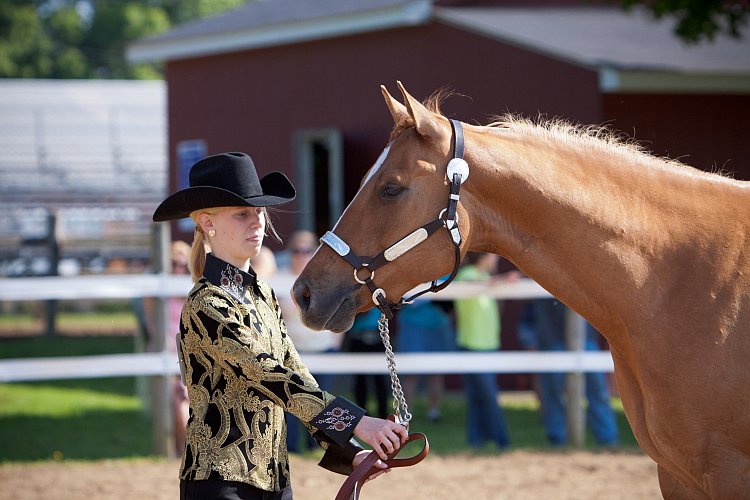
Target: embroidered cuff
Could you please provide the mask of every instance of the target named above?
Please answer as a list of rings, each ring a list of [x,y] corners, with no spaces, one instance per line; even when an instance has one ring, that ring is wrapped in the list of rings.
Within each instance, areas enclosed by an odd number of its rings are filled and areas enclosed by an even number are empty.
[[[310,421],[310,425],[315,427],[322,432],[334,442],[340,446],[344,446],[352,436],[354,429],[366,411],[342,397],[337,396],[328,406]]]

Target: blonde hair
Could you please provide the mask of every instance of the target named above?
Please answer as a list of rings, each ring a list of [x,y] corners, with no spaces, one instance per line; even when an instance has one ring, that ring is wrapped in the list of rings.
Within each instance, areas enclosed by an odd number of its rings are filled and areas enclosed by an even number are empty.
[[[206,258],[206,254],[211,251],[210,245],[199,223],[198,218],[201,213],[213,214],[216,212],[212,209],[200,209],[191,213],[190,216],[195,225],[194,237],[190,252],[189,269],[194,282],[198,281],[203,275],[205,268]],[[261,207],[265,217],[265,236],[271,235],[280,242],[282,241],[269,217],[269,210],[265,207]]]
[[[191,247],[191,251],[189,263],[189,268],[193,281],[195,282],[199,280],[205,270],[206,254],[209,250],[208,242],[206,241],[205,236],[196,219],[197,212],[190,215],[192,217],[195,223],[194,239]]]

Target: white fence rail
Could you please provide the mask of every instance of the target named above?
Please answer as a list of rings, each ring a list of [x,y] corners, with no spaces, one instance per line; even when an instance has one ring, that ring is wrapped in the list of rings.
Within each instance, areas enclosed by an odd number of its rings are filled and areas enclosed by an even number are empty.
[[[6,278],[0,279],[0,301],[66,300],[131,298],[142,297],[170,297],[187,295],[192,285],[189,276],[183,275],[155,274],[142,274],[138,275],[90,275],[66,277],[46,277]],[[529,299],[551,297],[549,293],[531,279],[522,279],[512,283],[487,284],[483,283],[453,282],[445,289],[437,294],[428,294],[419,299],[451,300],[479,295],[486,295],[505,300]],[[280,294],[289,293],[295,278],[292,274],[280,272],[269,280],[269,284]]]
[[[494,353],[471,353],[461,352],[439,353],[399,354],[397,360],[399,372],[406,374],[433,373],[470,373],[475,372],[518,373],[613,371],[612,359],[608,352],[567,351],[563,352],[499,352]],[[184,296],[192,288],[189,277],[160,274],[138,275],[56,277],[43,277],[0,280],[0,301],[105,299]],[[0,360],[0,382],[13,382],[33,380],[128,376],[172,375],[178,373],[175,354],[168,351],[157,353],[146,353],[69,357],[53,357]],[[429,297],[438,300],[448,300],[479,295],[489,295],[498,299],[511,300],[550,297],[549,293],[531,280],[523,279],[517,282],[492,285],[454,282],[441,292]],[[335,353],[331,354],[304,354],[304,360],[313,373],[388,373],[383,356],[378,354]],[[269,281],[277,292],[284,293],[291,289],[295,276],[280,273]]]
[[[416,354],[397,354],[398,371],[402,374],[442,373],[447,374],[478,373],[490,372],[495,373],[593,372],[608,372],[613,370],[612,359],[608,352],[588,352],[563,351],[559,352],[518,352],[472,353],[463,352]],[[175,375],[179,373],[176,355],[171,352],[53,357],[0,360],[0,383],[60,379],[95,378],[129,376],[154,376]],[[329,354],[303,354],[302,358],[312,373],[352,374],[356,373],[369,374],[388,373],[383,354],[351,353],[333,353]]]
[[[509,373],[568,372],[568,396],[571,401],[581,401],[583,392],[582,373],[590,371],[613,372],[613,362],[609,352],[582,351],[583,321],[573,313],[567,322],[566,333],[572,350],[560,352],[514,352],[470,353],[464,352],[401,354],[397,356],[398,369],[401,374],[490,372]],[[89,356],[72,356],[0,360],[0,383],[57,379],[92,378],[126,376],[155,376],[154,397],[157,405],[163,407],[155,412],[153,435],[155,453],[168,454],[173,433],[168,415],[171,410],[167,400],[166,377],[179,373],[175,353],[165,350],[158,352]],[[136,275],[20,278],[16,279],[0,279],[0,301],[110,299],[185,296],[192,286],[188,277],[162,274]],[[485,294],[501,300],[512,300],[550,297],[549,293],[531,280],[523,279],[517,282],[500,284],[453,283],[438,294],[429,294],[432,300],[448,300]],[[333,354],[304,354],[303,358],[312,373],[388,373],[384,357],[380,354],[337,353]],[[579,447],[583,444],[584,417],[582,403],[568,406],[568,425],[572,443]],[[279,274],[269,281],[278,293],[288,293],[295,278],[290,274]]]

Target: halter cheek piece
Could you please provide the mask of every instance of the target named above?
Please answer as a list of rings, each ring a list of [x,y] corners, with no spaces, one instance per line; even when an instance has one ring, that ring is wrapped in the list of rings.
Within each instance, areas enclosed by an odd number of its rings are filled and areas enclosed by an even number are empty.
[[[440,212],[437,219],[422,226],[398,241],[369,261],[353,252],[349,245],[331,231],[326,232],[320,241],[326,244],[354,268],[354,278],[358,283],[366,285],[372,293],[372,299],[375,304],[388,319],[393,318],[393,311],[398,309],[402,304],[411,302],[418,297],[429,292],[438,292],[447,286],[456,276],[460,263],[460,247],[462,240],[457,219],[457,209],[461,184],[468,178],[469,170],[467,162],[463,159],[464,141],[462,123],[456,120],[450,120],[452,131],[452,142],[454,156],[447,165],[446,175],[450,183],[450,194],[447,207]],[[455,252],[454,267],[449,277],[439,284],[436,278],[430,286],[406,299],[402,297],[396,302],[388,301],[384,290],[374,283],[376,270],[388,263],[392,262],[427,239],[440,228],[445,228],[449,231]],[[364,273],[368,273],[365,277],[361,277]]]

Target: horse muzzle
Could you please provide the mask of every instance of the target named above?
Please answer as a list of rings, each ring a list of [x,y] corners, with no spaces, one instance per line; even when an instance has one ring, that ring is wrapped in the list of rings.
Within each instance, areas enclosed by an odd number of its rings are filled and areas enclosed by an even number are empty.
[[[360,302],[355,293],[361,288],[357,284],[330,288],[334,291],[325,292],[316,287],[311,279],[302,274],[295,282],[291,290],[292,297],[297,305],[302,322],[309,328],[316,330],[328,330],[336,332],[344,332],[349,330],[360,307]]]

